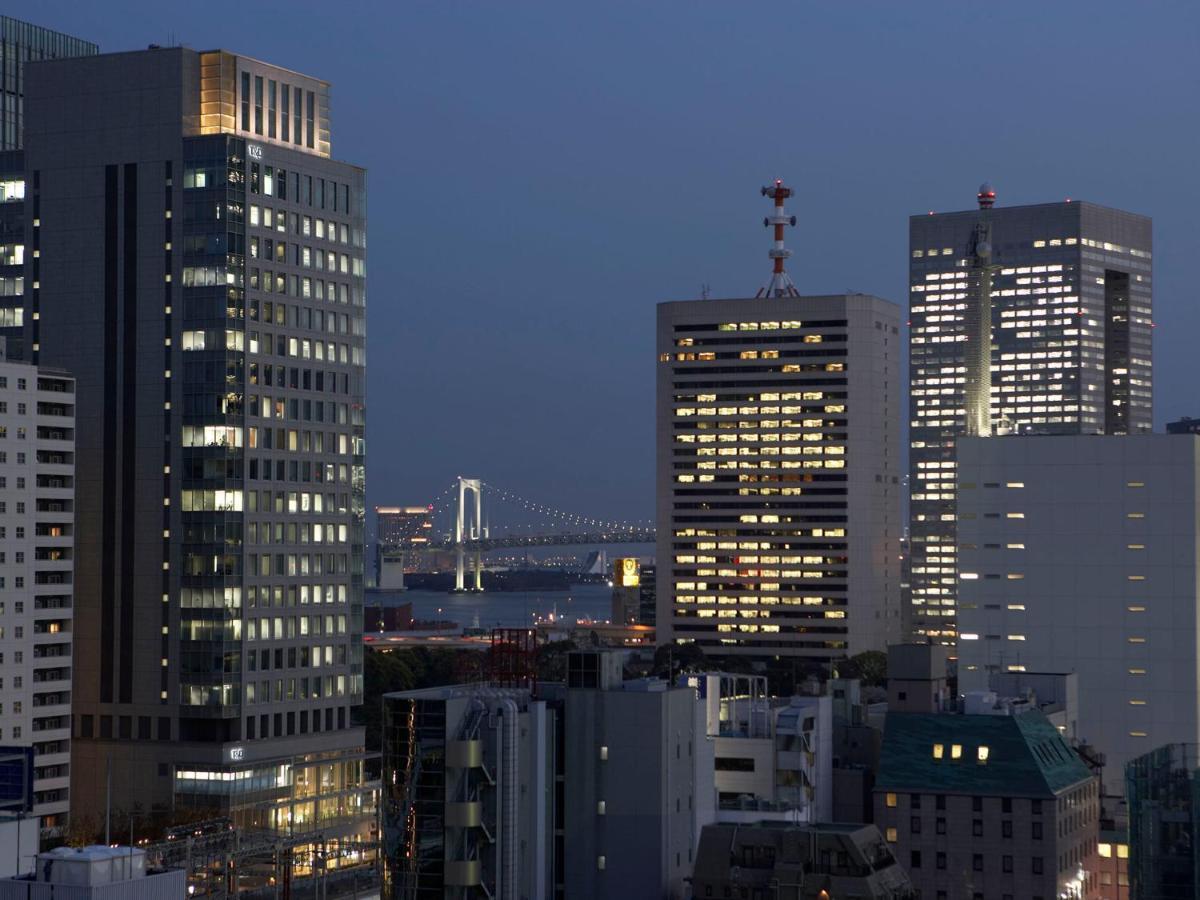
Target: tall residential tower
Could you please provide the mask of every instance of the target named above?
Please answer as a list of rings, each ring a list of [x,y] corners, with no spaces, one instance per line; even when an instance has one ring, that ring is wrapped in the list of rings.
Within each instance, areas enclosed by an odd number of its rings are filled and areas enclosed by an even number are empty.
[[[910,499],[911,625],[914,637],[952,645],[956,639],[956,564],[955,441],[958,436],[1009,433],[1080,434],[1126,434],[1150,429],[1151,422],[1151,220],[1129,213],[1076,201],[994,209],[995,194],[987,184],[979,192],[980,210],[913,216],[910,222]]]
[[[769,254],[776,264],[770,284],[753,299],[683,301],[659,304],[657,327],[657,631],[659,643],[692,642],[713,655],[805,658],[821,664],[896,640],[900,627],[899,493],[900,311],[893,303],[863,294],[801,297],[783,271],[783,198],[791,192],[779,183],[762,191],[775,200],[775,244]]]
[[[104,772],[110,760],[115,802],[148,810],[191,807],[227,815],[239,826],[297,834],[320,827],[328,840],[363,830],[372,795],[362,784],[363,733],[349,719],[362,694],[365,173],[331,158],[328,83],[225,51],[199,52],[178,47],[31,64],[26,71],[27,349],[40,363],[68,367],[78,379],[78,420],[73,811],[95,815],[104,809]]]

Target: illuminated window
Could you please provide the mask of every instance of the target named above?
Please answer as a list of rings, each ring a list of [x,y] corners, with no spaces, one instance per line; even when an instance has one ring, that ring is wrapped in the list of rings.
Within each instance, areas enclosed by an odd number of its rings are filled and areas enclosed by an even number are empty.
[[[1111,858],[1112,854],[1112,845],[1109,843],[1102,842],[1098,844],[1098,852],[1101,857],[1106,858]]]
[[[957,759],[961,758],[962,754],[962,745],[956,744],[951,745],[951,759]]]
[[[897,795],[894,793],[887,793],[885,797],[885,801],[887,808],[897,808]]]
[[[944,755],[944,745],[940,743],[933,744],[933,758],[938,759],[942,759]]]
[[[989,746],[978,746],[977,754],[977,758],[980,763],[986,763],[989,757]]]
[[[608,759],[608,748],[606,745],[602,745],[599,749],[599,754],[600,760],[605,761]]]
[[[888,827],[885,832],[886,836],[886,840],[890,843],[895,843],[897,840],[897,829],[894,827]]]

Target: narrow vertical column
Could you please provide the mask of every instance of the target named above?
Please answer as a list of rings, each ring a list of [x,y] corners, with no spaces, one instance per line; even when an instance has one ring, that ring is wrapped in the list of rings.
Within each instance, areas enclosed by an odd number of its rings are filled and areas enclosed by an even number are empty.
[[[993,261],[992,226],[989,213],[995,201],[995,191],[986,183],[981,186],[977,196],[981,216],[974,227],[967,251],[969,265],[968,280],[968,304],[964,317],[966,335],[964,404],[966,417],[965,430],[968,436],[991,436],[991,361],[992,327],[991,287],[994,268]]]

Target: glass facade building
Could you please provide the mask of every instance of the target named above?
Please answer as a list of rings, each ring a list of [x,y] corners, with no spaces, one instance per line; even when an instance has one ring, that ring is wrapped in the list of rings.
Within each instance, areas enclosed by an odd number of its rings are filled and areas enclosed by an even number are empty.
[[[1192,900],[1200,889],[1200,745],[1178,743],[1165,745],[1129,762],[1126,767],[1126,797],[1129,807],[1128,865],[1131,897],[1161,900]]]
[[[150,810],[202,809],[231,817],[237,825],[292,833],[339,821],[347,838],[370,829],[375,789],[363,780],[363,732],[351,724],[351,709],[361,703],[364,564],[365,172],[329,157],[327,83],[234,54],[169,47],[30,66],[26,166],[28,312],[23,335],[33,358],[71,368],[78,375],[87,428],[81,446],[77,579],[88,586],[79,605],[74,755],[73,809],[92,814],[103,809],[102,790],[91,776],[113,758],[113,793]],[[286,94],[311,116],[281,124],[297,104],[257,103]],[[142,104],[130,113],[122,95],[131,81],[140,85]],[[86,102],[108,112],[98,119],[78,96],[82,81],[92,86]]]
[[[6,16],[0,16],[0,151],[20,149],[22,145],[24,110],[24,66],[28,62],[41,60],[93,55],[98,54],[98,46],[94,43]]]
[[[957,436],[1011,433],[1068,434],[1127,434],[1150,429],[1152,408],[1151,333],[1152,292],[1151,221],[1144,217],[1087,203],[1069,202],[914,216],[910,220],[909,424],[910,428],[910,594],[908,614],[912,638],[950,644],[957,642],[956,477],[955,444]],[[983,389],[991,401],[970,420],[972,393]],[[975,250],[981,225],[989,239],[985,265]],[[991,320],[976,321],[981,291],[986,291]],[[990,332],[990,352],[978,353],[981,327],[984,341]],[[980,358],[991,361],[987,371],[978,371]]]

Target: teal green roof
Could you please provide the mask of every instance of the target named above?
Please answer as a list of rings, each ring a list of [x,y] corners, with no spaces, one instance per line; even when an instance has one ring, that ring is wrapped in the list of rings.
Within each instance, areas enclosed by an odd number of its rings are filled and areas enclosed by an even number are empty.
[[[890,791],[1048,798],[1091,777],[1090,771],[1041,712],[1029,711],[1014,716],[895,713],[887,714],[876,789]],[[986,761],[980,761],[979,747],[986,747]],[[942,745],[942,758],[935,757],[935,745]],[[953,758],[953,746],[961,747],[960,758]]]

